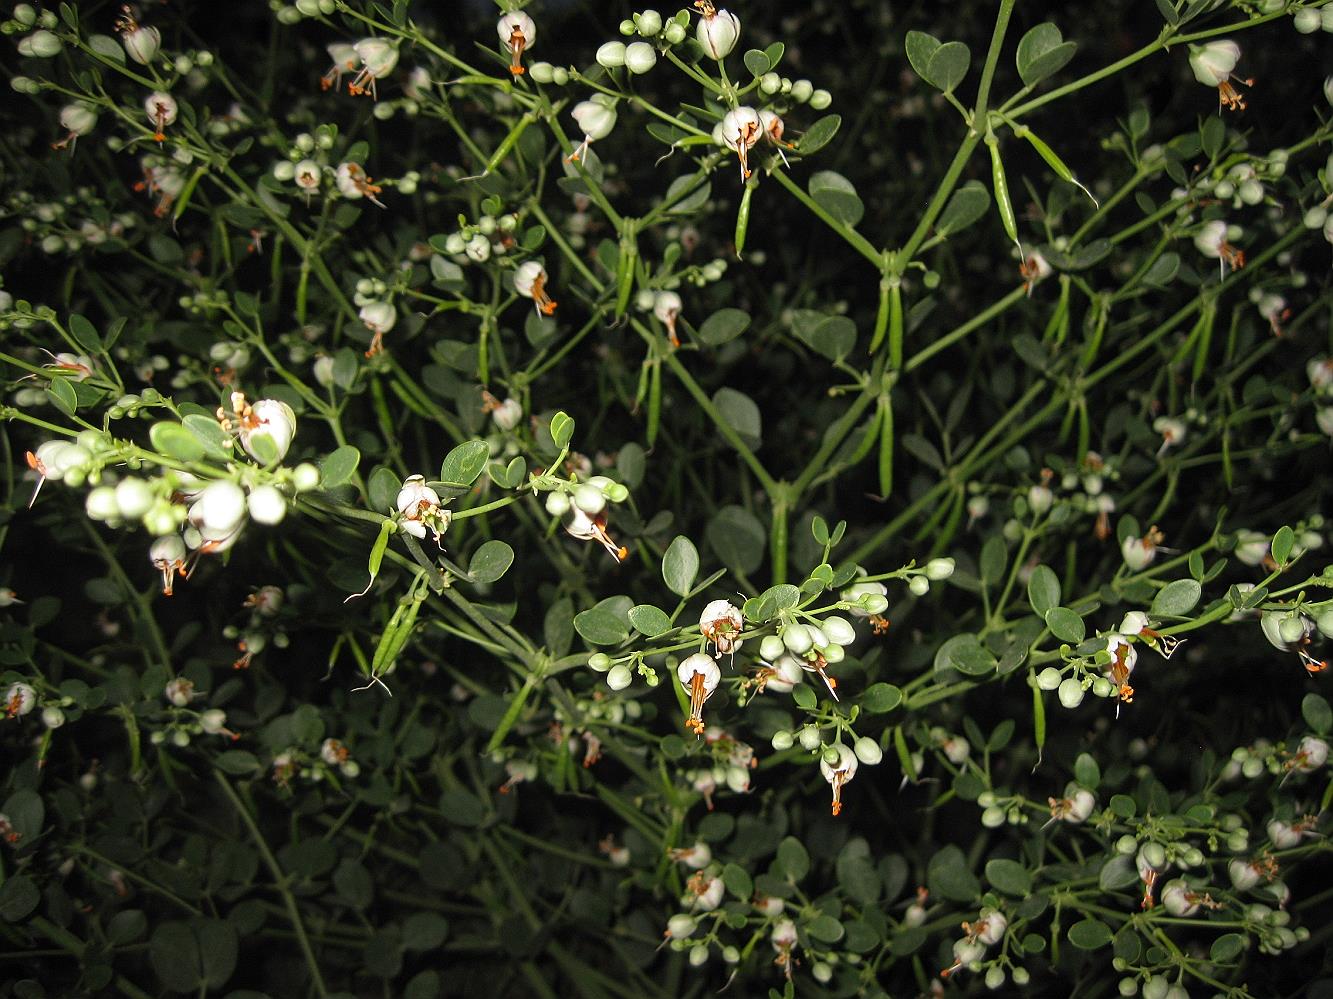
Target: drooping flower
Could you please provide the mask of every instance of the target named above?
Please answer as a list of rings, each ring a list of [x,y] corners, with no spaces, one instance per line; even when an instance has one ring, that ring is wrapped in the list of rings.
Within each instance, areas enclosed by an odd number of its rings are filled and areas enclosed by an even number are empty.
[[[683,660],[676,669],[679,682],[689,695],[691,703],[691,712],[685,726],[697,735],[702,735],[705,727],[702,717],[703,706],[716,689],[720,681],[721,674],[716,662],[712,657],[704,653],[696,653]]]
[[[680,343],[676,330],[676,323],[683,305],[681,298],[676,292],[667,290],[658,292],[654,295],[653,306],[653,312],[656,318],[664,324],[667,328],[669,340],[673,346],[679,347]]]
[[[501,41],[508,47],[510,54],[510,71],[512,76],[521,76],[525,71],[522,62],[523,53],[533,47],[537,31],[535,23],[531,17],[525,13],[518,11],[505,14],[497,21],[497,32]]]
[[[546,289],[548,275],[540,262],[530,259],[519,266],[514,275],[514,287],[518,294],[532,299],[537,310],[543,315],[550,316],[556,311],[557,304],[550,296]]]
[[[162,574],[163,596],[172,596],[174,577],[179,572],[185,579],[186,549],[184,541],[179,535],[172,534],[155,539],[149,550],[149,559],[152,564]]]
[[[607,518],[605,510],[591,516],[578,506],[571,504],[566,511],[563,526],[566,533],[578,540],[597,540],[611,556],[619,562],[623,562],[628,556],[628,549],[623,546],[618,546],[612,539],[606,529]]]
[[[76,101],[63,107],[59,114],[59,123],[67,132],[66,138],[53,144],[52,148],[64,148],[68,146],[72,152],[78,137],[88,134],[95,127],[97,120],[97,110],[95,106],[85,101]]]
[[[751,171],[748,165],[748,154],[763,134],[762,123],[758,112],[753,107],[740,107],[726,113],[722,120],[720,133],[722,144],[737,153],[740,166],[742,183],[750,177]]]
[[[335,174],[335,183],[342,196],[354,200],[364,197],[381,208],[387,208],[376,196],[382,191],[382,186],[374,184],[361,166],[354,162],[344,162],[339,165]]]
[[[332,61],[331,67],[321,78],[321,89],[326,90],[333,88],[340,87],[343,73],[356,71],[359,60],[355,46],[351,43],[341,42],[336,42],[328,45],[326,49]]]
[[[368,92],[373,99],[377,99],[377,80],[385,77],[392,72],[398,62],[398,48],[392,41],[382,38],[370,37],[359,40],[353,47],[354,53],[362,66],[349,84],[349,93],[355,97]]]
[[[832,813],[835,817],[840,814],[842,807],[841,795],[843,786],[854,778],[859,762],[853,750],[842,742],[833,747],[838,757],[836,763],[832,764],[821,758],[820,767],[821,773],[832,788]]]
[[[617,117],[614,98],[596,93],[591,99],[578,102],[570,113],[585,136],[583,141],[568,158],[568,162],[583,161],[587,150],[590,144],[609,135],[616,123]]]
[[[359,314],[361,321],[372,334],[372,340],[365,354],[366,358],[374,356],[383,350],[383,336],[395,326],[397,315],[396,310],[391,303],[382,301],[372,301],[361,307]]]
[[[1195,246],[1204,256],[1219,260],[1220,272],[1224,278],[1227,266],[1234,271],[1243,268],[1245,263],[1245,253],[1228,243],[1228,225],[1223,219],[1206,222],[1194,239]]]
[[[1111,656],[1107,672],[1108,678],[1116,685],[1120,702],[1132,703],[1134,690],[1128,682],[1137,662],[1138,652],[1130,642],[1122,635],[1114,633],[1107,637],[1106,650]]]
[[[1202,85],[1218,88],[1220,108],[1223,104],[1230,110],[1245,110],[1246,102],[1232,84],[1232,74],[1241,54],[1239,46],[1230,39],[1213,40],[1201,46],[1190,45],[1189,63],[1196,78]],[[1248,79],[1237,81],[1251,87],[1254,81]]]
[[[154,138],[160,145],[165,139],[165,128],[175,122],[179,110],[176,100],[168,93],[161,91],[155,91],[145,99],[144,108],[150,122],[155,129]]]

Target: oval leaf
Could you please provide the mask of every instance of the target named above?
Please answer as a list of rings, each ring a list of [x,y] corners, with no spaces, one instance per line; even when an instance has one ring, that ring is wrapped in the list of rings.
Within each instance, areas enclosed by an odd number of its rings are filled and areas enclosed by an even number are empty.
[[[499,580],[513,563],[515,556],[513,549],[505,542],[497,539],[492,539],[483,543],[473,555],[469,564],[469,573],[475,581],[483,583],[492,583]]]
[[[697,332],[699,340],[710,346],[720,346],[741,335],[749,327],[751,320],[750,315],[742,310],[733,308],[724,308],[710,315],[699,327]]]
[[[815,173],[809,180],[809,192],[817,204],[839,221],[850,227],[855,226],[864,214],[864,205],[858,196],[852,183],[840,174],[828,170]]]
[[[634,629],[649,638],[655,638],[672,630],[672,624],[667,614],[655,606],[648,604],[640,604],[631,608],[629,615],[630,622]]]
[[[442,463],[439,479],[451,487],[466,488],[472,484],[485,468],[489,455],[489,447],[484,441],[473,440],[464,442],[451,450]]]
[[[1083,640],[1086,634],[1084,622],[1076,612],[1064,607],[1053,607],[1045,612],[1044,617],[1047,626],[1058,640],[1072,644],[1077,644]]]
[[[1150,614],[1159,617],[1182,617],[1188,615],[1198,603],[1201,597],[1201,584],[1193,579],[1182,579],[1170,582],[1157,593],[1151,604]]]
[[[683,536],[677,536],[671,543],[663,556],[662,569],[663,578],[667,586],[673,593],[683,597],[688,595],[697,576],[700,562],[697,550],[693,543]]]

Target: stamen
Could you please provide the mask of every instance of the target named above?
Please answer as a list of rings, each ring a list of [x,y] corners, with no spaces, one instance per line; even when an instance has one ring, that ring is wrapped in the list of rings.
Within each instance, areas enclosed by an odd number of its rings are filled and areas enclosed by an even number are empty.
[[[524,75],[525,70],[521,63],[522,55],[527,43],[520,27],[516,23],[512,28],[509,40],[509,44],[511,55],[510,73],[514,76]]]

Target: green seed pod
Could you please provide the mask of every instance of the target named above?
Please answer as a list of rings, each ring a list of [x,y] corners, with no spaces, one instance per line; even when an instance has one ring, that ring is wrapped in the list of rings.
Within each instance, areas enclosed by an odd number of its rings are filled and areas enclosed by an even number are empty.
[[[1019,240],[1016,219],[1009,196],[1006,175],[998,147],[998,140],[991,136],[986,139],[992,163],[992,173],[993,191],[996,203],[1006,234],[1021,249],[1021,244]]]

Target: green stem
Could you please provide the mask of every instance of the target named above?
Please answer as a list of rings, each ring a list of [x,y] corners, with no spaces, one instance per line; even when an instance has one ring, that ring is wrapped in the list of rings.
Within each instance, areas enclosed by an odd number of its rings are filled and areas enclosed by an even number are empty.
[[[283,872],[262,833],[247,807],[221,771],[213,770],[214,775],[223,792],[241,818],[272,877],[275,886],[282,898],[289,918],[308,967],[315,990],[320,997],[327,997],[328,993],[294,896],[288,884],[288,878]]]

